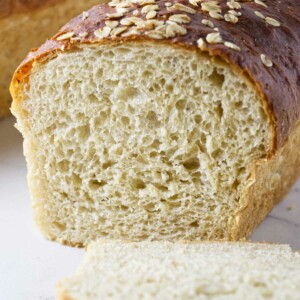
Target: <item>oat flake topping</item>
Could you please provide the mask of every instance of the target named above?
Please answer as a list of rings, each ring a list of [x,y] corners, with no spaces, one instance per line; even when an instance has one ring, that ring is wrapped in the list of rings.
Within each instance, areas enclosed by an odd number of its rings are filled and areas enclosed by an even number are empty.
[[[203,18],[200,23],[207,28],[212,30],[204,36],[200,36],[196,42],[198,48],[203,51],[207,48],[206,43],[211,45],[218,44],[222,44],[228,49],[232,51],[241,51],[242,45],[238,45],[234,42],[224,41],[222,37],[222,33],[213,21],[230,23],[230,26],[238,26],[239,19],[243,16],[243,5],[252,4],[253,14],[265,23],[265,26],[280,27],[281,25],[279,21],[267,15],[267,11],[268,7],[263,0],[229,0],[222,4],[216,0],[188,0],[185,4],[168,2],[161,2],[157,0],[113,0],[107,4],[112,9],[105,16],[104,26],[100,24],[98,29],[94,31],[94,35],[99,39],[123,37],[128,37],[136,35],[144,35],[154,39],[168,39],[186,35],[190,29],[189,25],[193,22],[192,16],[198,12],[202,14]],[[86,32],[80,32],[77,37],[73,31],[62,34],[56,38],[59,41],[69,40],[74,42],[85,38],[90,35]],[[261,54],[260,59],[265,67],[272,67],[273,63],[265,54]],[[90,17],[88,12],[83,12],[81,18],[83,22]]]

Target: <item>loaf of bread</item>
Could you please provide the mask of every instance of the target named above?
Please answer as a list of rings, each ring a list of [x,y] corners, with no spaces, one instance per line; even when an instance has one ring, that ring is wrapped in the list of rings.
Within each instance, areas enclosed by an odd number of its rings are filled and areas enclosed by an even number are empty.
[[[89,8],[93,5],[105,2],[100,0],[43,0],[0,0],[0,47],[1,51],[0,60],[0,66],[1,70],[0,77],[0,118],[10,115],[11,97],[9,93],[9,85],[14,72],[17,67],[31,48],[38,46],[55,33],[64,23],[84,10]]]
[[[74,246],[85,245],[99,237],[134,240],[181,240],[237,240],[248,236],[289,189],[299,175],[300,157],[300,127],[299,123],[300,101],[299,77],[300,71],[299,53],[300,47],[300,7],[297,0],[233,1],[214,1],[180,0],[172,2],[159,0],[115,1],[98,6],[67,24],[59,33],[37,50],[31,52],[15,73],[11,87],[14,100],[13,111],[25,140],[24,146],[29,172],[29,183],[36,220],[47,238]]]
[[[96,242],[89,247],[83,262],[74,275],[61,281],[58,286],[58,300],[71,300],[128,299],[133,300],[146,299],[150,300],[199,299],[208,300],[212,299],[233,300],[260,300],[264,299],[281,300],[300,300],[300,254],[292,252],[289,246],[283,245],[254,244],[248,243],[194,243],[188,244],[164,242],[117,243],[106,243]]]

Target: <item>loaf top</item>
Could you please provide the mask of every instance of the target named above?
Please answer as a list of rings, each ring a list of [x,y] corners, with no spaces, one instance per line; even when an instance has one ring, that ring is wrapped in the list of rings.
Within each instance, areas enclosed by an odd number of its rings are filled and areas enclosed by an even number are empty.
[[[165,0],[134,0],[122,1],[114,0],[107,4],[96,6],[72,20],[40,48],[32,51],[16,71],[12,84],[11,90],[13,95],[19,82],[26,79],[35,61],[41,62],[57,56],[59,52],[69,51],[78,48],[83,44],[118,43],[126,41],[142,42],[151,40],[157,42],[185,48],[192,51],[202,51],[207,53],[211,56],[218,57],[231,64],[236,70],[251,81],[264,101],[267,114],[273,125],[273,149],[281,147],[287,139],[299,119],[300,107],[300,64],[299,60],[300,48],[300,7],[297,0],[242,0],[221,0],[217,1],[207,0],[178,0],[170,2]]]
[[[17,13],[21,13],[31,11],[37,9],[41,7],[44,7],[48,5],[56,3],[61,2],[61,0],[42,0],[44,1],[38,0],[0,0],[0,18],[9,16],[9,15]]]

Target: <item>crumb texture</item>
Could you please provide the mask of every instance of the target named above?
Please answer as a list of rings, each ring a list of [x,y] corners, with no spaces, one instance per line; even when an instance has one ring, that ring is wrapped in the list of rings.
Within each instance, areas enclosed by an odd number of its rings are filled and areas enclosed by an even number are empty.
[[[62,296],[66,295],[75,300],[118,299],[196,299],[210,300],[259,299],[263,300],[268,299],[280,300],[285,299],[298,300],[300,293],[300,253],[293,253],[287,245],[274,245],[243,243],[216,243],[174,244],[166,242],[118,243],[102,243],[98,241],[90,246],[82,264],[74,275],[61,281],[60,284],[59,299],[67,299]]]
[[[21,115],[25,116],[19,125],[25,136],[25,147],[29,169],[29,178],[37,220],[48,237],[76,244],[85,244],[99,236],[130,239],[229,239],[234,216],[246,205],[240,201],[240,196],[249,179],[253,162],[268,154],[271,137],[271,130],[260,99],[252,85],[221,60],[183,49],[149,43],[144,44],[124,43],[120,45],[103,45],[96,48],[87,47],[65,54],[59,54],[56,59],[34,67],[28,83],[24,88],[25,96],[21,109]]]

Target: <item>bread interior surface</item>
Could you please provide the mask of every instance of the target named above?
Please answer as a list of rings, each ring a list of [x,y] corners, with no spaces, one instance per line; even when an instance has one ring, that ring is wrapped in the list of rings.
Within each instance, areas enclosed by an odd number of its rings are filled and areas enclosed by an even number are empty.
[[[235,216],[246,205],[241,199],[241,194],[249,182],[253,163],[260,158],[265,157],[270,149],[271,127],[257,91],[250,82],[222,60],[194,51],[149,42],[139,43],[129,42],[121,44],[86,46],[71,52],[62,53],[46,63],[34,65],[28,83],[23,86],[25,94],[20,107],[19,125],[25,137],[25,149],[29,170],[29,181],[34,203],[36,219],[48,238],[75,244],[86,244],[97,237],[121,238],[134,240],[145,239],[229,239]]]
[[[275,300],[290,299],[299,299],[300,287],[300,254],[292,252],[288,245],[272,245],[245,243],[193,243],[189,244],[158,242],[141,243],[94,243],[89,247],[84,259],[76,273],[60,282],[59,299],[89,300],[100,299],[170,299],[236,300],[271,299]]]

